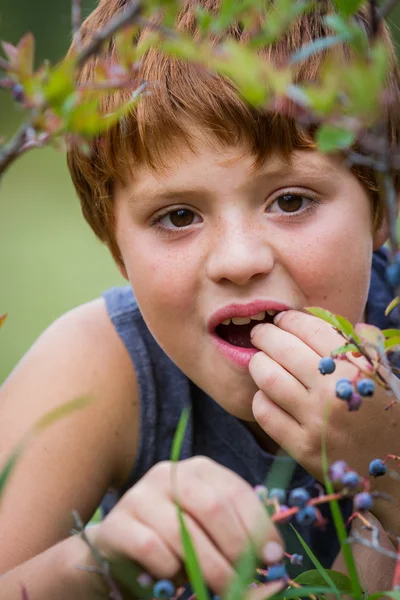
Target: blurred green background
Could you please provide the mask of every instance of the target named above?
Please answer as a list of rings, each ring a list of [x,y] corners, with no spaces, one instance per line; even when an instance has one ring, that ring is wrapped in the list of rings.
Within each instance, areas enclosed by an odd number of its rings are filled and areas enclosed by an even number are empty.
[[[48,149],[32,151],[20,159],[9,169],[0,188],[1,213],[0,222],[0,314],[7,312],[8,318],[0,334],[0,384],[43,330],[63,312],[100,294],[103,289],[123,282],[107,250],[96,239],[80,214],[79,204],[69,179],[64,155]],[[66,53],[70,40],[70,0],[43,0],[36,2],[29,0],[0,0],[0,38],[15,44],[25,32],[32,31],[36,39],[37,53],[37,66],[45,57],[56,63]],[[5,92],[0,92],[0,136],[8,137],[15,129],[20,116]],[[396,8],[390,20],[396,39],[400,41],[400,8]],[[96,0],[83,0],[83,12],[86,16],[96,5]]]
[[[106,288],[123,282],[107,250],[96,238],[82,217],[78,200],[69,178],[64,154],[48,149],[31,151],[15,162],[7,172],[0,187],[0,253],[0,315],[7,312],[8,317],[0,333],[0,384],[43,330],[62,313],[81,303],[96,297]],[[65,53],[70,43],[70,0],[43,0],[36,2],[29,0],[0,0],[0,39],[16,43],[25,32],[32,31],[36,39],[37,53],[37,66],[45,57],[56,63]],[[21,117],[5,92],[0,92],[0,136],[8,136],[14,131]],[[96,4],[95,0],[83,1],[84,15],[88,14]]]

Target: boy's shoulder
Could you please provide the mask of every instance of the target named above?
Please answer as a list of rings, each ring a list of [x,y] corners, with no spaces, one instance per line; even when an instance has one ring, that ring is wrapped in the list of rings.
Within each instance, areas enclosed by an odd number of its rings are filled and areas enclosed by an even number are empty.
[[[82,397],[91,399],[89,407],[78,411],[77,418],[91,428],[93,439],[102,438],[113,458],[112,470],[115,474],[115,485],[120,485],[125,479],[135,458],[139,416],[137,379],[131,360],[127,351],[110,319],[104,298],[99,298],[74,308],[58,318],[37,340],[8,378],[1,389],[2,411],[21,412],[25,414],[20,427],[27,429],[44,414],[75,398]],[[112,439],[117,440],[113,451],[108,442]],[[30,397],[30,402],[26,403],[26,397]],[[16,431],[16,439],[9,442],[18,442]]]

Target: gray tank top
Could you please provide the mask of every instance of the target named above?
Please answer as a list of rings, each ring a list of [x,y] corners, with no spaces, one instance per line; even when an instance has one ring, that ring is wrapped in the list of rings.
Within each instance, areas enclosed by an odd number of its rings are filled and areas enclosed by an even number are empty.
[[[140,398],[140,433],[137,457],[126,485],[116,493],[109,493],[103,501],[103,510],[105,515],[126,490],[133,485],[155,464],[164,460],[169,460],[172,442],[183,408],[189,406],[191,410],[182,448],[181,459],[197,455],[204,455],[234,471],[253,486],[267,482],[269,487],[284,487],[288,489],[300,486],[305,487],[314,497],[320,491],[311,476],[289,456],[273,456],[261,448],[252,434],[240,420],[232,416],[201,390],[173,363],[156,342],[144,322],[131,288],[127,287],[109,289],[104,293],[108,314],[129,353],[137,376]],[[388,320],[382,321],[383,311],[394,294],[383,277],[387,259],[385,250],[375,252],[367,311],[369,321],[383,328],[393,326]],[[297,528],[322,563],[327,567],[331,565],[338,552],[339,547],[335,531],[330,518],[330,509],[322,506],[322,514],[328,519],[325,528]],[[282,531],[288,552],[304,554],[289,526],[284,526]],[[351,502],[347,501],[342,503],[345,520],[351,513]],[[303,568],[291,566],[291,576],[311,566],[306,560]],[[289,483],[284,479],[291,473]]]

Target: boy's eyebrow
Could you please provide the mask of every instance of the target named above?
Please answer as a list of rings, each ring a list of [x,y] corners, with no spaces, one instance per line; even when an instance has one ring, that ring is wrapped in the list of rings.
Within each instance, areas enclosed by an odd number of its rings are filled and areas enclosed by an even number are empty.
[[[252,175],[251,178],[238,188],[238,192],[248,192],[255,189],[272,178],[284,175],[300,176],[303,178],[308,178],[318,180],[326,179],[327,173],[338,175],[336,169],[324,161],[323,166],[312,160],[305,163],[294,159],[292,163],[280,162],[279,165],[275,164],[269,169]],[[129,204],[135,204],[140,201],[167,201],[183,199],[196,201],[213,195],[208,187],[202,186],[195,187],[190,186],[180,185],[179,187],[167,186],[160,190],[153,190],[150,188],[139,189],[129,196],[128,200]]]

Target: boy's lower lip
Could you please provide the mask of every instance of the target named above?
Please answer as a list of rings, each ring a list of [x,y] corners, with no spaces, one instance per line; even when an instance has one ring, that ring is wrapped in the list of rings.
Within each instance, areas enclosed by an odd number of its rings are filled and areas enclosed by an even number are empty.
[[[226,357],[232,362],[243,369],[248,369],[248,366],[251,359],[259,350],[255,348],[246,348],[234,346],[230,344],[215,334],[211,336],[213,341],[217,347],[222,353]]]

